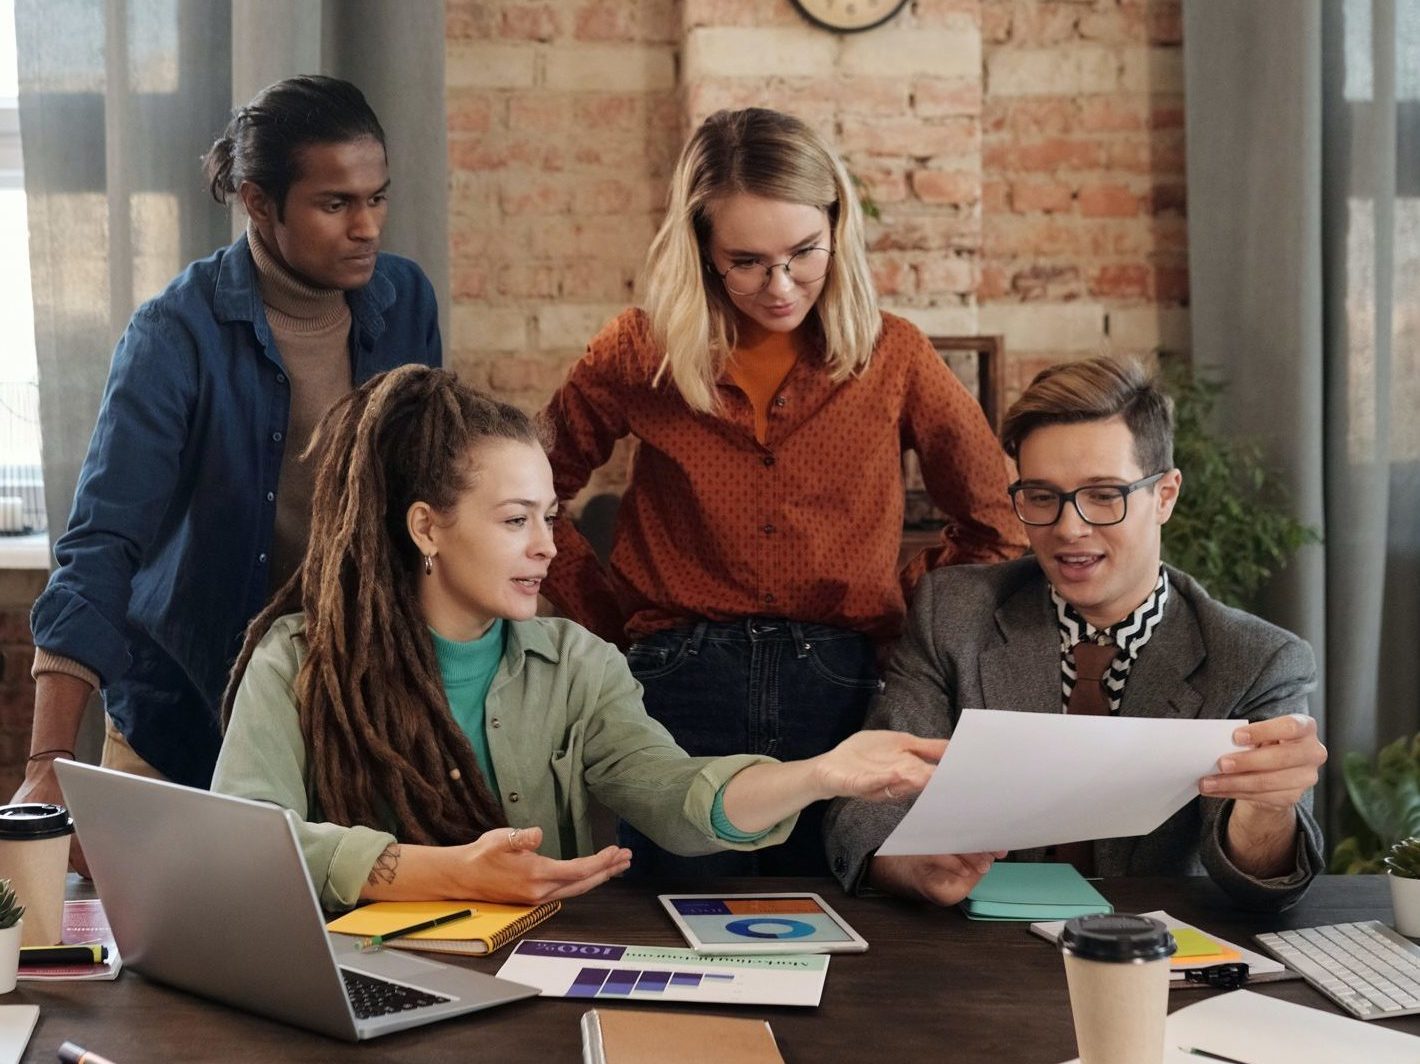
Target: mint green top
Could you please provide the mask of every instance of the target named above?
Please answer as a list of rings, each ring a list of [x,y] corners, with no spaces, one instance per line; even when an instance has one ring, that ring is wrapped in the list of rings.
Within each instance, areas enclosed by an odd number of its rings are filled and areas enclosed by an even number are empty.
[[[499,792],[486,731],[486,698],[503,655],[504,645],[504,622],[500,617],[480,638],[460,643],[446,639],[430,628],[444,689],[453,717],[472,745],[479,767],[494,794]]]
[[[681,855],[700,855],[723,849],[751,850],[784,842],[797,818],[787,817],[763,836],[745,842],[718,837],[711,821],[715,795],[742,768],[774,760],[757,754],[691,759],[643,708],[641,690],[619,650],[571,621],[554,617],[505,622],[501,659],[486,695],[484,730],[507,826],[543,828],[542,855],[563,859],[594,853],[589,806],[594,799],[664,847]],[[241,682],[214,773],[211,790],[275,804],[295,812],[304,858],[323,906],[333,910],[352,907],[379,855],[398,838],[398,823],[346,826],[326,822],[309,796],[307,755],[292,686],[306,651],[302,614],[278,618],[256,649]]]

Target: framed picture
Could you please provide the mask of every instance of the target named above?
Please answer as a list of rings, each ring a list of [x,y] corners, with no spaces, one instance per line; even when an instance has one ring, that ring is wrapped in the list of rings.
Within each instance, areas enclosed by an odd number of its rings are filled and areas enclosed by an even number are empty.
[[[976,336],[929,336],[930,342],[967,387],[975,394],[994,432],[999,433],[1006,409],[1005,394],[1004,337],[997,335]]]

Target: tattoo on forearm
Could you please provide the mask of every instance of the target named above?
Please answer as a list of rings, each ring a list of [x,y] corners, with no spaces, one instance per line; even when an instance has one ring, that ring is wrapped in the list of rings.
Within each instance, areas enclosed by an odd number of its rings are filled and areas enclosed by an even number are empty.
[[[398,864],[400,859],[400,845],[392,842],[381,854],[370,871],[367,879],[368,885],[387,884],[392,883],[396,877]]]

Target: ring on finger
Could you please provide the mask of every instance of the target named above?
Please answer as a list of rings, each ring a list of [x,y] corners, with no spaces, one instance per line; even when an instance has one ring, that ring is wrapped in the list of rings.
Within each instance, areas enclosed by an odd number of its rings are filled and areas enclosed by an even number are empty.
[[[508,832],[507,839],[510,850],[516,851],[518,848],[517,843],[521,830],[520,828],[511,828]]]
[[[896,800],[898,796],[893,791],[890,785],[884,787],[884,793],[889,800]]]

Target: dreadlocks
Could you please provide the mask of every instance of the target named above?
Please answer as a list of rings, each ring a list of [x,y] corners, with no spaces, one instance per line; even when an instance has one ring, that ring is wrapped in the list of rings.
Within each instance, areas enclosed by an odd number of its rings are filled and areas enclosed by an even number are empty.
[[[256,647],[278,616],[304,611],[308,651],[294,684],[309,762],[310,798],[326,819],[342,825],[377,824],[392,812],[406,842],[447,846],[468,841],[506,819],[477,764],[473,748],[449,710],[429,630],[418,604],[417,583],[421,557],[406,528],[407,509],[421,499],[437,512],[450,512],[477,476],[477,449],[484,441],[506,439],[542,446],[537,427],[524,412],[471,390],[446,371],[411,365],[376,376],[338,402],[322,420],[307,453],[321,453],[315,484],[309,542],[303,564],[250,625],[224,695],[221,722],[227,725],[239,683]]]

